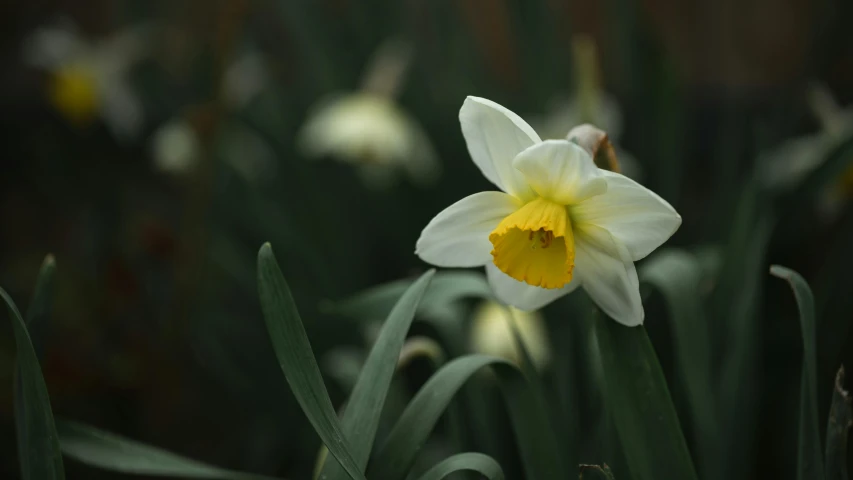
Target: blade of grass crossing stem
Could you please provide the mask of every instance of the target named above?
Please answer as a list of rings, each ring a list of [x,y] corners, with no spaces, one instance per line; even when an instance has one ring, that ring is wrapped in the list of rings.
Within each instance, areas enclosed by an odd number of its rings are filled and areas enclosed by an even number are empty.
[[[792,289],[798,305],[804,350],[801,377],[798,453],[798,479],[803,480],[824,478],[823,458],[820,439],[820,429],[818,421],[817,388],[817,346],[814,298],[806,281],[797,273],[787,268],[774,264],[770,269],[771,274],[788,282]]]
[[[654,255],[645,262],[639,272],[641,281],[649,283],[660,291],[668,307],[670,326],[673,333],[679,376],[685,388],[695,429],[695,443],[699,450],[699,466],[705,474],[703,478],[721,478],[721,472],[717,470],[722,460],[719,425],[713,402],[713,391],[709,327],[704,313],[702,298],[699,294],[703,270],[697,259],[690,253],[677,249],[667,249]]]
[[[454,473],[464,471],[469,471],[476,472],[489,480],[503,480],[504,476],[503,472],[499,464],[492,458],[484,454],[471,452],[454,455],[444,460],[434,466],[425,473],[419,477],[419,480],[441,480]]]
[[[64,471],[58,439],[48,393],[37,357],[24,322],[16,306],[6,291],[0,288],[0,295],[6,304],[13,327],[17,351],[16,359],[19,372],[21,401],[16,402],[16,425],[18,429],[20,467],[22,480],[41,480],[64,479]]]
[[[351,394],[341,420],[341,428],[350,446],[350,451],[360,471],[363,472],[367,464],[378,426],[387,393],[402,349],[417,308],[435,272],[431,270],[424,274],[405,291],[391,311],[368,357]],[[327,459],[319,477],[333,480],[346,477],[340,464],[332,459]]]
[[[844,367],[841,366],[836,376],[827,428],[825,465],[826,469],[826,480],[849,480],[847,458],[849,429],[853,426],[853,400],[848,392],[844,390]]]
[[[483,355],[468,355],[449,362],[426,382],[407,406],[385,441],[376,454],[369,470],[371,480],[402,480],[410,469],[417,454],[452,399],[467,381],[478,371],[489,365],[496,375],[506,402],[527,478],[531,480],[548,480],[556,478],[571,478],[561,474],[561,464],[556,443],[540,433],[550,430],[549,420],[540,408],[524,376],[515,365],[504,359]]]
[[[299,314],[286,282],[277,264],[271,246],[267,243],[262,246],[258,255],[258,284],[260,301],[264,317],[273,347],[281,368],[295,396],[303,411],[332,455],[339,461],[351,478],[358,480],[365,479],[352,455],[329,397]]]
[[[68,456],[88,465],[112,471],[139,475],[166,476],[186,478],[200,478],[230,480],[269,480],[273,477],[231,471],[186,458],[173,453],[85,425],[68,421],[59,421],[57,426],[61,439],[62,451]]]
[[[522,361],[520,367],[522,372],[528,380],[532,394],[542,411],[547,413],[552,418],[557,419],[558,409],[552,408],[546,396],[546,391],[539,373],[516,325],[513,311],[505,307],[505,319],[513,336],[515,347],[519,353],[519,357]],[[559,458],[562,462],[562,473],[567,476],[576,470],[579,463],[574,438],[573,426],[561,418],[559,422],[549,422],[549,429],[541,433],[551,441],[558,445],[563,453]],[[558,430],[554,428],[558,424],[564,426]]]
[[[606,401],[616,427],[633,478],[641,480],[696,480],[697,476],[662,372],[652,345],[643,327],[625,327],[600,314],[596,319],[596,331],[604,373]]]

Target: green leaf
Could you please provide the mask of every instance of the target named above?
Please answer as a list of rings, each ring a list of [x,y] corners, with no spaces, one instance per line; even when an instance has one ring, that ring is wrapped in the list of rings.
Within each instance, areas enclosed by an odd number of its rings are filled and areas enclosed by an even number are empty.
[[[602,466],[596,465],[581,465],[580,468],[579,480],[590,480],[594,479],[615,480],[615,478],[610,468],[606,463]]]
[[[596,331],[604,373],[606,400],[633,477],[640,480],[688,480],[697,478],[666,383],[652,345],[643,327],[625,327],[604,316],[596,318]]]
[[[227,470],[180,456],[176,454],[79,423],[61,420],[58,424],[62,450],[66,455],[88,465],[108,470],[139,475],[162,476],[231,480],[268,480],[274,478],[265,476]]]
[[[669,248],[655,254],[642,265],[639,274],[640,280],[650,284],[660,291],[667,304],[679,377],[685,388],[695,432],[694,440],[699,449],[700,463],[706,478],[720,478],[721,472],[717,470],[724,458],[719,427],[719,419],[716,412],[713,393],[709,326],[703,310],[703,302],[700,292],[704,272],[701,264],[694,255],[679,249]]]
[[[549,420],[529,388],[528,381],[515,365],[504,359],[483,355],[468,355],[449,362],[431,377],[422,387],[408,405],[371,463],[370,480],[402,480],[410,469],[418,452],[429,436],[441,415],[461,387],[480,369],[490,366],[495,373],[508,408],[527,478],[531,480],[548,480],[561,477],[560,453],[554,440],[545,435],[550,429]]]
[[[17,350],[16,358],[19,375],[20,400],[15,402],[15,412],[21,474],[22,480],[60,480],[65,478],[61,454],[48,392],[39,363],[25,324],[16,306],[5,290],[0,287],[0,294],[7,306],[12,323]]]
[[[352,455],[330,400],[299,314],[286,282],[277,264],[271,246],[267,243],[262,246],[258,255],[258,284],[261,307],[273,347],[281,368],[301,408],[330,452],[343,466],[351,478],[358,480],[364,480],[364,476]]]
[[[826,435],[826,450],[825,463],[827,480],[849,480],[847,458],[849,429],[853,426],[853,401],[849,393],[843,389],[845,369],[842,364],[836,376]]]
[[[418,314],[436,317],[443,317],[448,308],[458,300],[468,297],[492,298],[491,290],[483,274],[467,271],[441,271],[436,273],[418,308]],[[412,280],[404,279],[377,286],[330,305],[329,310],[333,312],[359,319],[367,320],[383,318],[387,315],[396,301],[411,284]]]
[[[360,472],[364,471],[373,445],[384,403],[408,332],[418,306],[435,272],[431,270],[424,274],[408,288],[393,308],[381,330],[378,338],[373,346],[350,396],[341,419],[341,429],[349,443],[351,453]],[[336,479],[345,477],[340,463],[329,459],[320,474],[321,478]]]
[[[503,472],[499,464],[495,460],[488,456],[480,453],[468,452],[454,455],[442,461],[434,466],[425,473],[420,476],[419,480],[440,480],[456,472],[465,471],[471,471],[479,473],[483,476],[490,480],[503,480],[504,476]]]
[[[804,352],[801,379],[798,452],[798,479],[803,480],[824,478],[823,456],[821,451],[820,430],[818,419],[817,366],[817,344],[814,299],[808,284],[796,271],[774,264],[770,269],[771,274],[788,282],[792,289],[798,305],[802,333]]]

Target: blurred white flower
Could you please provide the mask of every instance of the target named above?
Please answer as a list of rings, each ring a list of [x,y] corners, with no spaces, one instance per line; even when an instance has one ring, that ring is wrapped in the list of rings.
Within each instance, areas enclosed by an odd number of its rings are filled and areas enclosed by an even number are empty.
[[[270,82],[270,76],[264,55],[254,52],[248,52],[240,55],[229,65],[225,72],[223,82],[223,97],[226,103],[233,108],[244,108],[262,92]]]
[[[118,140],[128,140],[139,134],[143,119],[143,110],[139,100],[127,80],[127,73],[148,48],[149,32],[147,27],[128,28],[109,38],[93,42],[83,37],[72,24],[65,22],[59,25],[39,28],[25,41],[24,58],[26,62],[49,73],[50,77],[48,96],[51,104],[73,124],[83,127],[91,124],[99,115]]]
[[[162,172],[179,175],[189,171],[196,165],[200,158],[201,152],[201,143],[195,130],[187,121],[181,118],[173,120],[161,126],[153,135],[151,141],[152,154],[155,165]]]
[[[468,97],[459,112],[461,127],[472,159],[487,179],[502,191],[476,192],[443,210],[425,227],[416,245],[416,254],[429,263],[443,267],[466,267],[485,266],[489,282],[498,300],[524,310],[536,310],[581,286],[604,312],[618,322],[629,326],[642,325],[644,314],[634,262],[645,257],[668,239],[680,226],[681,218],[667,202],[646,188],[623,175],[596,167],[589,152],[578,144],[567,140],[541,140],[534,130],[516,114],[494,102],[482,98]]]
[[[510,307],[505,307],[494,301],[484,301],[477,308],[474,314],[470,334],[471,350],[477,353],[498,356],[519,364],[522,358],[521,353],[517,347],[510,324],[514,325],[537,370],[543,368],[548,364],[551,355],[545,325],[541,315],[537,312],[526,312]]]
[[[383,46],[374,58],[372,67],[368,70],[361,90],[351,93],[333,95],[322,100],[311,111],[305,124],[299,133],[298,144],[305,155],[313,158],[332,157],[357,166],[363,179],[369,186],[384,187],[396,180],[397,173],[403,171],[416,184],[430,184],[440,175],[440,167],[431,144],[425,132],[415,119],[408,115],[393,99],[394,94],[399,88],[409,53],[409,49],[393,42]]]

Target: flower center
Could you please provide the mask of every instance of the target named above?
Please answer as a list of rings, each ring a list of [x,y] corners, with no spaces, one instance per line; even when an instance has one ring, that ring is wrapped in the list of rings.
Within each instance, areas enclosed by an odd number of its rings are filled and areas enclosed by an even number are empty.
[[[500,270],[515,279],[534,286],[552,289],[562,287],[571,281],[575,255],[574,242],[570,219],[565,206],[539,197],[505,218],[488,237],[493,246],[492,254],[494,263]]]
[[[96,80],[90,71],[80,66],[71,65],[61,68],[54,73],[50,87],[50,98],[56,108],[70,120],[76,124],[82,126],[89,124],[96,116],[98,104]]]

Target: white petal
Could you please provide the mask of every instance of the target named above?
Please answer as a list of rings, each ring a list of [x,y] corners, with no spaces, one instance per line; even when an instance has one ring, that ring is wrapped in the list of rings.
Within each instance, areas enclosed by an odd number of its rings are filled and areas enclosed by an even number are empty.
[[[575,204],[594,196],[602,194],[607,190],[607,182],[594,163],[592,157],[580,146],[567,140],[547,140],[527,148],[514,159],[513,166],[522,173],[530,186],[542,197],[564,205]]]
[[[490,285],[497,299],[501,302],[526,311],[538,310],[560,297],[569,293],[582,284],[577,277],[562,288],[556,289],[549,289],[532,286],[508,276],[490,261],[486,266],[487,277]]]
[[[627,326],[635,326],[643,323],[644,313],[639,290],[639,283],[636,270],[626,247],[621,244],[603,228],[590,225],[575,231],[576,264],[575,273],[582,283],[584,288],[599,308],[616,321]]]
[[[632,260],[636,261],[645,257],[668,239],[677,230],[681,223],[681,218],[671,205],[654,193],[636,182],[620,174],[601,170],[608,184],[606,193],[591,198],[571,208],[572,219],[576,226],[581,227],[586,224],[597,225],[609,231],[617,241],[626,247]]]
[[[439,213],[424,229],[416,245],[416,254],[426,262],[442,267],[466,267],[481,266],[491,261],[492,245],[488,238],[490,234],[504,218],[520,208],[521,203],[513,197],[501,192],[490,191],[474,194],[459,201]]]
[[[481,98],[468,96],[464,102],[459,114],[460,122],[469,152],[474,162],[488,179],[502,190],[524,200],[529,200],[534,196],[522,174],[512,167],[512,161],[519,153],[541,140],[532,128],[516,114],[494,102]]]

